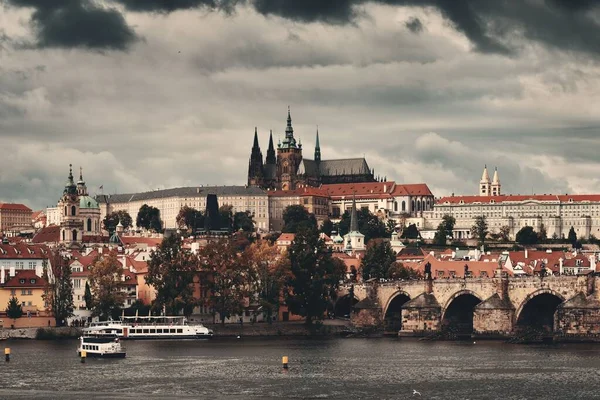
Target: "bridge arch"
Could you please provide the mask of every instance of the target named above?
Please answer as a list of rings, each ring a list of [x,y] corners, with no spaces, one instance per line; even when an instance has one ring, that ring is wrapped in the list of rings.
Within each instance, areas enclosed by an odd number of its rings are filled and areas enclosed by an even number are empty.
[[[464,289],[453,294],[447,301],[442,310],[442,328],[456,333],[457,334],[472,334],[473,330],[473,316],[475,306],[483,301],[482,297],[473,291]]]
[[[402,322],[401,307],[407,302],[411,299],[409,294],[402,290],[398,290],[391,296],[389,298],[383,310],[384,322],[384,332],[392,332],[396,333],[401,330],[402,326]]]
[[[337,317],[341,317],[350,316],[351,312],[354,305],[360,301],[356,295],[352,296],[349,294],[347,294],[342,296],[337,299],[334,305],[334,315]]]
[[[516,329],[530,328],[547,331],[554,331],[554,315],[558,306],[566,300],[561,294],[549,288],[542,288],[530,294],[522,301],[517,310],[515,315]]]

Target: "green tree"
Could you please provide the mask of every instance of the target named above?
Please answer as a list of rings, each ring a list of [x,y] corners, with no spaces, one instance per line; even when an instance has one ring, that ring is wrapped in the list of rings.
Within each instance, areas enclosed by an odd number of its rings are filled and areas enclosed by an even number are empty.
[[[14,296],[11,296],[5,310],[7,317],[13,320],[13,326],[16,322],[16,319],[21,318],[23,314],[23,310],[21,304],[18,299]]]
[[[478,243],[481,244],[485,243],[485,240],[489,232],[488,227],[487,220],[485,215],[480,215],[475,218],[475,222],[471,229],[471,235],[478,240]]]
[[[136,226],[149,230],[157,232],[162,232],[162,223],[160,217],[160,209],[150,206],[144,203],[140,208],[137,217],[136,222]]]
[[[403,229],[402,233],[401,238],[408,239],[417,239],[421,236],[420,235],[419,231],[415,224],[411,224],[409,225]]]
[[[202,212],[191,207],[187,206],[183,206],[180,210],[176,218],[176,222],[177,226],[181,229],[189,229],[193,234],[196,230],[204,227],[204,216]]]
[[[300,229],[296,234],[295,238],[289,250],[290,269],[291,273],[286,282],[286,302],[291,312],[306,318],[306,324],[311,325],[313,321],[321,319],[337,287],[345,272],[345,267],[342,261],[338,259],[334,259],[324,243],[315,227]]]
[[[222,325],[225,319],[243,313],[245,301],[250,295],[250,288],[253,278],[248,263],[230,242],[223,240],[211,242],[200,251],[199,256],[202,270],[210,277],[207,281],[207,286],[210,292],[208,302],[214,317],[218,312]]]
[[[367,208],[362,208],[357,211],[358,226],[359,230],[365,237],[365,243],[369,242],[372,239],[390,237],[387,233],[385,224],[375,215],[370,212]],[[350,212],[346,211],[342,216],[338,226],[340,235],[343,236],[347,234],[350,228],[351,219]]]
[[[124,229],[131,228],[133,223],[132,218],[128,212],[123,210],[118,210],[106,215],[106,216],[103,220],[104,227],[107,231],[111,232],[115,231],[116,228],[120,221]]]
[[[539,239],[537,234],[531,226],[525,226],[517,232],[516,236],[516,240],[519,244],[524,245],[530,245],[538,243],[538,239]]]
[[[281,232],[288,233],[295,233],[299,230],[303,228],[316,228],[317,224],[316,220],[313,214],[310,214],[304,206],[300,205],[290,205],[285,208],[283,212],[283,216],[284,226]]]
[[[250,211],[245,211],[243,212],[236,212],[233,216],[233,231],[237,231],[241,230],[245,232],[255,232],[255,223],[252,215]]]
[[[543,243],[546,242],[547,238],[547,232],[546,228],[544,224],[541,224],[540,227],[538,234],[538,241],[539,243]]]
[[[331,232],[335,230],[335,226],[333,222],[328,218],[324,220],[319,230],[320,232],[325,234],[329,236],[331,236]]]
[[[505,225],[503,226],[501,226],[499,232],[499,239],[504,242],[506,242],[510,241],[510,227]]]
[[[184,315],[189,316],[197,304],[197,300],[194,296],[194,279],[199,268],[198,258],[189,250],[183,248],[181,239],[179,235],[173,235],[164,238],[156,250],[151,252],[148,262],[148,272],[145,278],[146,283],[154,288],[156,292],[156,297],[154,301],[154,307],[166,311],[166,315],[178,315],[183,311]]]
[[[49,305],[56,321],[56,326],[62,326],[67,319],[73,315],[74,308],[73,293],[73,283],[71,277],[71,270],[68,259],[64,257],[57,251],[52,254],[53,277],[52,281],[48,285],[46,301]]]
[[[219,207],[219,212],[221,224],[221,228],[231,231],[233,227],[233,206],[225,204]]]
[[[453,239],[453,231],[456,221],[454,217],[448,214],[444,215],[440,224],[439,224],[433,240],[434,244],[441,245],[446,245],[448,238]]]
[[[404,266],[401,262],[393,262],[390,266],[387,272],[387,278],[395,280],[421,279],[423,277],[420,271]]]
[[[86,309],[91,310],[93,307],[93,298],[90,286],[88,281],[86,281],[84,296],[85,303],[86,305]]]
[[[381,240],[372,240],[368,245],[360,266],[361,274],[364,280],[375,278],[376,279],[386,278],[390,267],[396,260],[395,254],[392,249],[389,242]]]
[[[572,245],[574,246],[577,241],[577,236],[573,226],[572,225],[568,233],[568,242]]]
[[[122,307],[125,298],[125,294],[121,289],[123,268],[117,257],[117,253],[113,251],[100,258],[94,263],[90,270],[89,281],[94,301],[94,305],[92,315],[105,319],[111,316]]]

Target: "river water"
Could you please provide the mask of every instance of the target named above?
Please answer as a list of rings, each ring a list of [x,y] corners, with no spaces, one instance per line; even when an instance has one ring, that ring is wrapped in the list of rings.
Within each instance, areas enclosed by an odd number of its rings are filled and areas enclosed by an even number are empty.
[[[283,398],[292,399],[462,399],[587,399],[600,398],[600,345],[515,345],[496,342],[424,342],[411,339],[241,339],[171,342],[163,341],[124,341],[128,358],[120,360],[89,359],[82,365],[76,354],[77,341],[17,341],[1,342],[12,349],[11,362],[0,364],[0,399],[93,399],[97,398],[122,399],[216,398],[253,399]],[[290,369],[286,371],[281,368],[281,358],[284,354],[289,357]],[[413,390],[419,391],[421,396],[413,396]]]

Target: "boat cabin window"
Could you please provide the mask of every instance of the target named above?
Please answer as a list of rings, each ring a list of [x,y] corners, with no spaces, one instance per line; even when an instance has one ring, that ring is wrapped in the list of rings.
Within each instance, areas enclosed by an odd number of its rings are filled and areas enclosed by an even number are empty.
[[[143,329],[143,333],[149,333],[149,330],[147,329]]]
[[[176,330],[174,329],[170,329],[170,333],[176,333]]]
[[[156,333],[161,334],[163,333],[163,330],[162,329],[158,329],[157,328]]]
[[[156,329],[150,329],[150,333],[152,334],[156,333]]]
[[[181,329],[177,329],[177,333],[183,333],[183,330]]]

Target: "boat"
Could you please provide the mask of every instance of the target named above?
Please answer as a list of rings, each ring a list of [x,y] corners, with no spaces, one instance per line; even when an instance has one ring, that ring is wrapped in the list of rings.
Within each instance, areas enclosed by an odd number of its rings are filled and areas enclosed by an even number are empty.
[[[113,335],[111,336],[101,336],[85,335],[80,337],[80,343],[77,352],[80,357],[82,352],[86,352],[86,357],[109,358],[125,358],[126,353],[122,348],[119,338]]]
[[[93,322],[87,327],[83,329],[84,333],[97,336],[116,336],[121,339],[132,340],[148,339],[153,340],[158,340],[208,339],[213,337],[213,331],[205,327],[201,324],[189,324],[186,317],[180,316],[140,316],[130,317],[122,316],[119,321],[112,320],[100,322]]]

